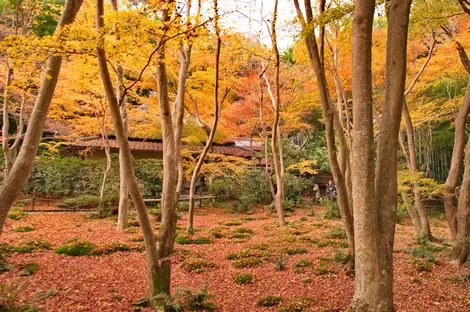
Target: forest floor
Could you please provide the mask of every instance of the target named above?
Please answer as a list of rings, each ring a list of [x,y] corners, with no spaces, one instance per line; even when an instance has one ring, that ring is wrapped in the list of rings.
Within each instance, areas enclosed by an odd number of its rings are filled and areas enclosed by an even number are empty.
[[[195,219],[196,233],[190,237],[180,234],[172,262],[172,289],[184,287],[196,292],[207,286],[207,292],[214,297],[210,299],[220,311],[340,311],[345,309],[353,296],[354,288],[353,278],[343,272],[341,262],[347,250],[347,244],[339,221],[325,220],[321,217],[323,207],[315,207],[315,216],[308,210],[299,210],[287,218],[288,226],[279,229],[276,224],[276,216],[259,208],[252,215],[227,214],[222,208],[203,208],[198,210]],[[37,306],[41,311],[133,311],[135,302],[144,297],[146,289],[146,271],[140,227],[134,226],[123,232],[115,231],[115,218],[99,219],[86,219],[87,213],[41,213],[25,215],[18,220],[8,219],[0,239],[6,260],[9,264],[6,271],[0,275],[0,295],[4,304]],[[448,230],[442,218],[432,218],[431,223],[434,236],[442,241],[431,244],[420,245],[415,242],[413,228],[408,225],[398,225],[394,252],[395,302],[397,311],[470,311],[470,266],[457,268],[449,264],[446,255],[450,248]],[[100,255],[80,256],[59,255],[54,250],[66,242],[77,238],[88,241],[105,252]],[[272,307],[259,306],[257,301],[267,296],[280,297],[280,304],[275,298],[265,304],[274,303]],[[185,215],[178,223],[181,234],[187,219]],[[234,281],[234,276],[242,273],[248,275],[239,277],[240,285]],[[131,250],[111,253],[118,246]],[[155,222],[156,234],[159,225]]]

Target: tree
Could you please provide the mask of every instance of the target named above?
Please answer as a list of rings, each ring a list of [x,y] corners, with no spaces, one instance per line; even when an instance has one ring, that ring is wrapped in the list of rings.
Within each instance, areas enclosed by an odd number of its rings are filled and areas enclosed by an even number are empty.
[[[218,4],[217,0],[214,0],[213,4],[214,12],[214,25],[216,40],[216,57],[214,89],[214,117],[212,126],[204,148],[200,155],[193,171],[190,184],[189,207],[187,226],[187,231],[191,234],[193,231],[193,220],[195,205],[195,196],[196,182],[201,168],[205,158],[212,144],[216,132],[218,121],[220,117],[219,92],[219,74],[221,42],[219,24],[219,19]],[[222,104],[228,92],[227,89],[221,100]]]
[[[339,115],[332,103],[328,88],[323,60],[323,52],[318,51],[320,46],[323,50],[323,43],[319,45],[316,38],[314,25],[315,21],[310,0],[304,0],[305,10],[305,18],[303,14],[298,0],[294,0],[298,19],[301,23],[304,40],[310,63],[315,75],[320,96],[320,100],[325,124],[328,155],[331,169],[337,189],[338,199],[338,203],[344,227],[348,237],[349,248],[348,261],[345,267],[348,270],[352,268],[354,264],[355,242],[351,198],[346,181],[346,172],[350,169],[349,156],[349,150],[343,129],[339,120]],[[339,156],[337,153],[336,147],[335,130],[338,137],[339,149]]]
[[[137,211],[137,215],[144,239],[146,251],[149,296],[153,298],[162,292],[167,293],[166,289],[169,285],[168,277],[163,273],[168,266],[167,260],[162,260],[161,254],[158,252],[152,227],[147,214],[147,210],[139,189],[134,173],[131,154],[127,137],[120,112],[119,105],[107,65],[106,53],[104,49],[104,5],[103,0],[97,0],[96,5],[96,28],[98,41],[97,52],[98,63],[104,87],[109,104],[117,139],[122,156],[122,163],[129,192]]]
[[[393,251],[396,217],[397,193],[397,157],[398,135],[405,89],[407,40],[409,16],[411,0],[403,1],[392,0],[387,6],[388,31],[387,36],[385,93],[382,116],[379,127],[379,136],[376,156],[373,131],[372,66],[372,30],[375,7],[375,0],[358,0],[354,9],[353,28],[353,125],[352,170],[353,188],[352,187],[354,219],[356,268],[355,293],[348,311],[393,311]]]
[[[0,233],[3,227],[6,217],[16,197],[20,192],[22,187],[26,181],[33,165],[42,135],[47,114],[55,89],[61,67],[63,56],[59,54],[48,57],[48,63],[43,78],[40,90],[34,105],[33,111],[29,120],[23,143],[16,160],[12,167],[9,175],[0,188]],[[73,23],[83,0],[67,0],[65,5],[55,33],[58,36],[64,27]]]

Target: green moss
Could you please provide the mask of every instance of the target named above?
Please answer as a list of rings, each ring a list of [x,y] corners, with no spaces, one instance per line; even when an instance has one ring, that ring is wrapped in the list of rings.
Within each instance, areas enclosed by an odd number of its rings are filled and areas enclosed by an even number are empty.
[[[14,231],[17,232],[30,232],[35,230],[35,228],[28,226],[22,226],[15,228]]]
[[[282,298],[273,296],[265,296],[267,297],[260,298],[257,303],[258,306],[269,307],[275,306],[279,304],[282,300]]]
[[[84,256],[91,255],[94,250],[95,252],[96,246],[90,242],[82,240],[77,240],[73,239],[75,240],[70,240],[63,245],[59,247],[55,250],[55,253],[59,254],[63,254],[69,256]]]
[[[23,211],[21,209],[15,208],[16,209],[11,209],[7,216],[7,218],[18,221],[19,220],[23,219],[27,214]]]
[[[242,222],[238,221],[234,221],[235,220],[231,221],[227,221],[223,223],[224,225],[229,226],[238,226],[242,225]]]
[[[329,239],[347,239],[347,235],[345,231],[341,228],[337,227],[334,227],[325,237]]]
[[[180,266],[183,269],[189,272],[193,272],[200,273],[207,271],[208,271],[213,268],[217,267],[217,266],[214,262],[206,261],[201,259],[195,258],[189,258],[182,262]]]
[[[281,252],[286,253],[289,255],[302,254],[306,254],[307,252],[306,248],[291,248],[285,247],[281,249]]]
[[[241,269],[243,268],[254,267],[258,266],[262,264],[262,260],[258,258],[247,258],[238,260],[232,262],[232,265],[236,268]]]
[[[253,275],[248,273],[244,274],[245,273],[241,273],[233,276],[232,278],[234,282],[241,285],[253,283]]]
[[[235,233],[253,234],[254,234],[254,231],[252,229],[240,227],[240,228],[235,229],[234,232]]]
[[[28,241],[21,244],[17,246],[12,246],[5,243],[6,244],[0,244],[0,253],[11,253],[15,252],[20,253],[30,253],[34,250],[46,250],[50,249],[51,245],[51,244],[45,241],[41,240],[31,240],[33,241]]]
[[[190,236],[182,234],[181,234],[176,237],[176,242],[181,245],[196,244],[209,244],[213,242],[208,238],[204,237],[199,237],[194,239]]]
[[[300,259],[296,261],[295,266],[296,267],[301,268],[299,267],[303,267],[303,268],[312,266],[312,261],[308,259]]]

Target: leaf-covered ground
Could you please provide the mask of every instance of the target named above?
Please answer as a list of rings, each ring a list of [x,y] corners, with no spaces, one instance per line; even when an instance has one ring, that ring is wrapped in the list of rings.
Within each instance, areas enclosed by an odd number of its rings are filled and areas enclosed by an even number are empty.
[[[209,208],[198,211],[195,221],[196,231],[190,238],[182,234],[186,218],[178,221],[180,235],[173,260],[172,283],[174,288],[183,287],[196,291],[207,285],[208,293],[214,296],[211,300],[222,311],[339,311],[345,309],[353,296],[353,278],[345,274],[341,268],[347,244],[338,221],[321,219],[321,208],[317,206],[315,216],[309,216],[309,211],[300,210],[288,218],[289,225],[283,228],[276,227],[276,216],[260,209],[251,215],[226,214],[223,209]],[[146,286],[145,256],[142,250],[140,227],[134,226],[125,232],[116,232],[114,218],[89,220],[84,213],[44,213],[27,215],[17,220],[8,220],[0,241],[3,250],[9,250],[4,255],[9,264],[6,271],[0,275],[0,293],[3,304],[8,301],[18,306],[27,305],[38,307],[44,311],[133,311],[133,303],[144,297]],[[459,269],[447,263],[446,253],[449,249],[447,229],[443,220],[432,219],[433,235],[444,240],[435,244],[419,245],[415,243],[413,229],[410,225],[398,225],[395,249],[395,302],[397,311],[470,311],[470,271],[468,266]],[[100,255],[78,256],[58,255],[54,250],[66,242],[77,238],[90,242],[100,251]],[[272,307],[260,307],[257,301],[267,296],[279,297],[281,302]],[[129,247],[130,251],[109,252],[117,241]],[[159,226],[155,222],[155,233]]]

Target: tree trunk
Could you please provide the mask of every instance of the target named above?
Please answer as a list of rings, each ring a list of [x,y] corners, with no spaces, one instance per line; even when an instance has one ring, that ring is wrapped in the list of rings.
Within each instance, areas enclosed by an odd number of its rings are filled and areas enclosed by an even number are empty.
[[[186,52],[183,43],[180,43],[179,50],[179,59],[180,63],[178,87],[175,104],[175,112],[174,110],[175,118],[174,122],[175,142],[175,155],[177,158],[177,174],[176,201],[178,202],[179,197],[183,189],[184,175],[181,157],[180,153],[181,147],[181,140],[183,131],[184,109],[184,98],[186,85],[186,81],[188,72],[191,55],[191,44],[187,45]],[[188,13],[190,8],[190,1],[188,1]]]
[[[462,104],[459,109],[457,117],[455,121],[455,133],[451,164],[445,185],[444,200],[444,205],[449,226],[453,239],[456,239],[457,229],[457,209],[455,206],[455,193],[461,171],[461,167],[463,159],[463,153],[465,145],[465,135],[466,127],[465,129],[466,122],[470,109],[470,82],[469,80]]]
[[[3,138],[2,143],[2,147],[4,155],[4,180],[7,180],[10,171],[13,163],[12,153],[9,144],[9,97],[10,99],[9,91],[9,87],[11,86],[13,78],[13,69],[8,65],[7,71],[3,102],[3,117],[2,134]]]
[[[0,189],[0,232],[1,232],[7,215],[16,197],[20,192],[29,175],[33,165],[41,138],[49,106],[55,90],[62,62],[62,56],[54,55],[49,58],[40,89],[30,117],[25,137],[19,153],[11,169],[8,179],[5,180]],[[57,27],[56,32],[60,32],[61,28],[73,22],[83,0],[67,0]]]
[[[352,180],[353,186],[352,191],[353,199],[355,242],[355,291],[353,300],[348,311],[380,311],[379,306],[380,269],[379,264],[379,233],[378,216],[376,205],[374,178],[374,150],[372,86],[371,65],[372,25],[375,7],[375,2],[368,0],[357,0],[355,8],[353,22],[353,41],[352,54],[353,68],[352,75],[353,119],[353,137],[354,143],[352,149]]]
[[[469,224],[470,218],[470,137],[465,150],[465,166],[463,180],[458,201],[458,210],[456,214],[457,224],[457,229],[456,238],[453,245],[452,252],[453,263],[459,265],[463,265],[466,261],[468,257],[470,249],[470,228]]]
[[[123,165],[125,173],[126,182],[129,188],[130,195],[136,207],[139,224],[143,234],[146,253],[148,280],[148,290],[150,298],[160,294],[160,289],[165,277],[160,276],[160,269],[166,265],[159,262],[157,247],[155,242],[155,238],[151,224],[147,214],[147,210],[138,187],[133,168],[131,154],[120,112],[118,100],[115,93],[107,65],[105,51],[103,47],[103,36],[102,31],[104,28],[104,21],[103,17],[104,11],[104,7],[103,0],[97,0],[96,22],[97,34],[100,42],[97,48],[97,53],[98,63],[105,91],[109,103],[118,144],[123,156]]]
[[[306,45],[310,63],[316,77],[324,119],[326,131],[327,147],[330,166],[335,182],[337,190],[337,199],[344,227],[348,237],[349,249],[348,262],[345,268],[349,269],[353,266],[355,249],[354,226],[352,212],[351,201],[348,190],[348,185],[345,180],[349,166],[349,152],[343,129],[340,122],[338,113],[335,109],[330,97],[327,84],[324,67],[319,52],[314,31],[310,25],[313,21],[313,14],[310,0],[305,0],[305,4],[306,20],[305,20],[299,4],[298,0],[294,0],[294,4],[296,8],[297,16],[301,22],[304,35],[304,40]],[[337,156],[335,137],[335,128],[340,148],[339,160]]]
[[[271,196],[271,200],[275,200],[275,193],[273,185],[271,180],[271,176],[269,170],[269,164],[268,141],[268,135],[266,130],[266,126],[264,121],[263,106],[264,97],[263,88],[263,80],[262,78],[267,67],[265,67],[262,71],[260,75],[260,97],[259,116],[262,129],[263,133],[264,145],[265,169],[265,176],[270,192]]]
[[[355,295],[349,309],[355,311],[393,311],[393,252],[396,218],[397,194],[397,158],[398,136],[403,103],[406,73],[406,53],[409,15],[411,0],[404,1],[392,0],[387,10],[388,24],[385,89],[385,95],[377,149],[376,170],[374,179],[374,148],[373,133],[371,57],[372,29],[375,1],[357,0],[353,22],[353,68],[354,132],[353,161],[353,194],[356,248],[356,270]]]
[[[120,181],[119,202],[118,211],[117,230],[122,231],[128,228],[129,196],[129,191],[126,182],[125,177],[124,162],[123,158],[125,157],[119,150],[119,171]],[[127,100],[124,96],[123,98],[124,90],[122,82],[123,78],[123,69],[119,62],[118,62],[116,66],[116,94],[119,101],[121,118],[123,123],[126,137],[127,139],[128,133],[128,127],[127,108],[126,106]],[[118,5],[117,0],[112,0],[111,2],[113,11],[118,13]],[[117,36],[117,40],[119,40],[119,33]]]
[[[279,227],[285,226],[286,222],[285,221],[283,208],[284,194],[284,171],[281,136],[279,123],[280,117],[280,87],[279,83],[280,65],[280,57],[277,45],[276,25],[277,19],[277,14],[278,0],[275,1],[270,33],[271,38],[272,50],[275,60],[274,92],[273,92],[265,71],[263,73],[265,81],[268,87],[268,91],[273,105],[274,117],[271,136],[271,149],[273,160],[273,164],[276,181],[275,206],[278,216]]]
[[[401,194],[404,204],[415,228],[417,234],[422,232],[421,227],[422,227],[420,218],[417,211],[410,198],[408,193],[406,191],[402,191]]]
[[[193,172],[190,184],[190,188],[189,203],[190,205],[188,214],[187,227],[187,232],[192,233],[194,229],[193,221],[194,217],[195,203],[195,185],[201,168],[203,164],[205,158],[212,144],[215,134],[218,122],[220,116],[219,107],[219,76],[221,41],[219,33],[219,29],[218,22],[219,18],[218,11],[218,5],[217,0],[214,0],[214,19],[216,35],[216,56],[215,75],[214,98],[214,118],[212,128],[205,146],[203,150],[200,155]]]
[[[170,295],[171,268],[171,260],[169,257],[173,251],[176,232],[176,210],[177,204],[176,197],[177,163],[175,157],[175,140],[168,91],[168,80],[166,67],[165,46],[165,42],[159,42],[160,48],[157,54],[156,65],[158,96],[160,111],[161,127],[163,142],[163,174],[162,197],[161,203],[162,207],[162,217],[158,240],[158,258],[159,262],[158,275],[159,284],[157,288],[158,293],[166,295]],[[162,13],[162,20],[165,24],[170,22],[170,16],[174,3],[170,0],[166,0]]]
[[[418,240],[425,240],[427,241],[432,240],[432,236],[429,222],[424,205],[420,188],[419,182],[415,181],[413,184],[413,190],[415,202],[414,201],[415,210],[418,214],[420,222],[419,232],[417,232],[417,236]],[[413,174],[414,173],[418,172],[416,149],[414,139],[414,129],[409,111],[405,101],[403,104],[403,113],[405,121],[410,162],[409,164],[410,166],[409,168]]]

